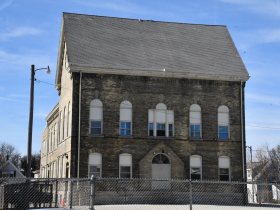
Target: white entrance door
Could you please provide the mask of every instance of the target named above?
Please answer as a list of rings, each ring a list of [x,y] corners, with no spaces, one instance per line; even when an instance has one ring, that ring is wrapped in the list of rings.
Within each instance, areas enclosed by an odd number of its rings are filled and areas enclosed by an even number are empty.
[[[162,189],[170,189],[171,185],[170,186],[171,182],[169,181],[161,181],[161,179],[171,179],[171,165],[169,159],[166,155],[161,154],[157,154],[153,159],[152,164],[152,179],[159,179],[159,181],[152,181],[152,188],[153,190]]]

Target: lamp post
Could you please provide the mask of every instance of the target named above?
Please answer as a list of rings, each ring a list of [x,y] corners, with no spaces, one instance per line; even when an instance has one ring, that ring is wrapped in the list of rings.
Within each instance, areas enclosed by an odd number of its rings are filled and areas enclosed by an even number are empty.
[[[28,135],[28,143],[27,160],[27,177],[30,178],[31,176],[31,163],[32,145],[32,138],[33,120],[33,115],[34,97],[34,85],[35,73],[37,70],[41,70],[46,69],[46,73],[49,74],[50,74],[50,69],[48,65],[47,68],[43,68],[37,69],[35,71],[35,65],[31,65],[31,78],[30,95],[30,101],[29,118]]]

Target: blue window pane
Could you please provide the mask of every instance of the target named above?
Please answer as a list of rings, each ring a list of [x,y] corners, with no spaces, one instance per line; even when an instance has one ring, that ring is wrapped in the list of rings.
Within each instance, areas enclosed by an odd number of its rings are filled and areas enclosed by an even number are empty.
[[[125,135],[125,130],[122,130],[121,128],[120,135]]]
[[[194,138],[194,132],[191,132],[191,137]]]
[[[172,131],[173,129],[173,124],[169,124],[169,131]]]
[[[227,134],[228,130],[228,126],[219,126],[219,132],[226,132]]]
[[[200,125],[195,125],[195,131],[200,131]]]
[[[130,127],[131,123],[129,122],[121,122],[121,128],[123,129],[127,128],[130,129],[131,125]]]
[[[153,130],[153,123],[149,123],[149,129],[152,130]]]
[[[228,138],[228,133],[219,133],[219,138]]]
[[[165,124],[157,124],[157,130],[165,130]]]
[[[173,135],[173,131],[169,131],[169,136],[172,137]]]
[[[131,135],[131,134],[130,130],[126,130],[126,135]]]
[[[91,128],[91,134],[101,134],[101,128]]]
[[[200,138],[200,133],[199,132],[195,132],[195,138]]]
[[[91,121],[91,127],[94,128],[101,128],[101,121]]]
[[[194,125],[191,125],[191,131],[194,131],[195,127],[194,129]]]

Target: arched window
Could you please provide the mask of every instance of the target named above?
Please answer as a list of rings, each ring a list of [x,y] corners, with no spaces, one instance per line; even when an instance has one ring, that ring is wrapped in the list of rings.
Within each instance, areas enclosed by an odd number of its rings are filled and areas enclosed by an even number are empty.
[[[202,180],[202,157],[198,155],[193,155],[191,156],[190,157],[190,178],[193,180]]]
[[[53,178],[56,178],[57,174],[56,176],[57,171],[56,173],[57,169],[56,171],[57,167],[56,169],[57,166],[56,165],[56,160],[53,164]]]
[[[131,154],[123,153],[124,154],[120,154],[119,159],[119,177],[122,178],[132,178],[132,156]]]
[[[62,168],[61,167],[61,157],[59,157],[58,160],[58,178],[61,178],[62,177],[61,172]]]
[[[51,145],[52,137],[52,131],[53,130],[49,129],[48,144],[49,142],[48,151],[50,153],[52,149]]]
[[[155,156],[152,160],[152,164],[170,164],[170,160],[169,159],[166,155],[162,154],[159,154]]]
[[[190,106],[189,113],[190,131],[190,137],[193,138],[200,138],[202,137],[201,132],[201,109],[199,105],[198,104],[194,104]]]
[[[67,130],[67,137],[71,136],[70,135],[70,126],[71,128],[70,122],[70,118],[71,118],[70,114],[71,106],[70,108],[70,103],[69,101],[68,108],[68,117]]]
[[[54,147],[56,150],[57,146],[57,122],[54,127]]]
[[[120,105],[120,135],[132,135],[132,104],[128,101],[123,101]]]
[[[219,158],[219,180],[222,181],[228,181],[232,180],[230,178],[230,158],[226,156],[222,156],[220,157]]]
[[[66,178],[66,159],[64,155],[62,158],[62,178]]]
[[[64,126],[63,130],[64,130],[63,138],[64,140],[67,136],[67,111],[65,106],[64,111],[64,124],[63,128]]]
[[[102,127],[103,121],[103,105],[101,101],[97,99],[94,99],[90,104],[90,134],[97,135],[99,135],[103,133],[103,125]]]
[[[60,134],[59,141],[60,143],[63,139],[63,114],[61,110],[60,115]]]
[[[230,138],[229,119],[229,110],[227,106],[223,105],[218,108],[218,131],[219,133],[218,138],[223,139],[228,139]]]
[[[160,103],[158,105],[157,103],[156,109],[150,109],[148,114],[149,122],[149,136],[158,136],[173,137],[174,135],[174,111],[172,110],[167,110],[166,104]]]
[[[98,153],[93,153],[89,154],[89,156],[88,171],[88,175],[90,179],[91,177],[92,176],[97,177],[101,177],[102,175],[102,155]]]

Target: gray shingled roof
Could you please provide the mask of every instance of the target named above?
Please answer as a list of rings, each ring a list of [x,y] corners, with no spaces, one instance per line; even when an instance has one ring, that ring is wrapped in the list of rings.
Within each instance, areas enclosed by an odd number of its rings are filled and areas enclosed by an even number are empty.
[[[118,18],[89,15],[84,15],[68,13],[63,13],[64,29],[64,34],[66,42],[68,59],[69,63],[92,65],[99,65],[141,68],[147,68],[166,69],[166,71],[198,73],[215,74],[234,75],[244,77],[250,77],[232,40],[226,26],[192,24],[164,22],[145,20]]]

